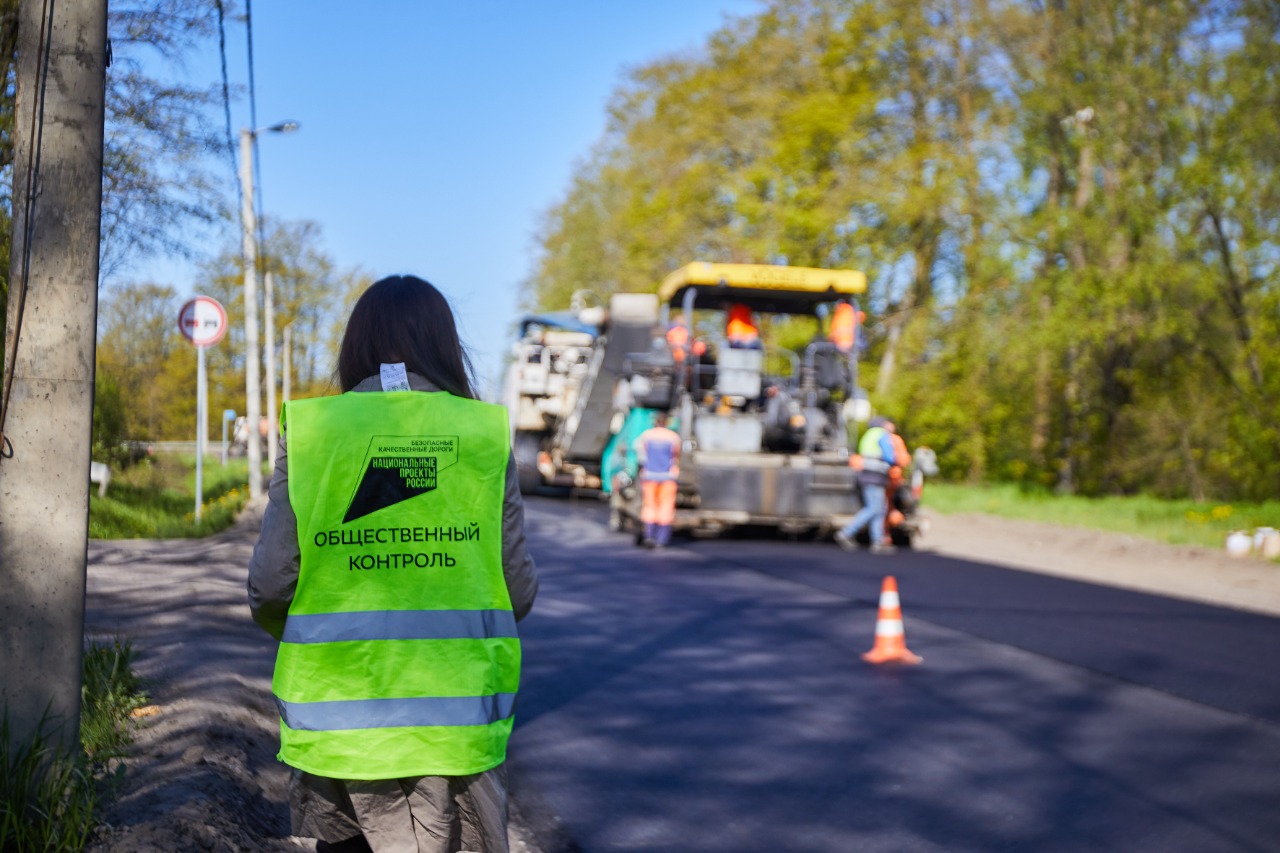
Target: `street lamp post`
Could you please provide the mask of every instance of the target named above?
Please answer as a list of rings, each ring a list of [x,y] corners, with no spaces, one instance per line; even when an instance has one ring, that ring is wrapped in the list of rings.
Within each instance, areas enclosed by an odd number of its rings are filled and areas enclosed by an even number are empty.
[[[278,417],[276,405],[276,380],[275,359],[273,274],[268,270],[264,275],[264,352],[266,379],[267,430],[268,467],[274,472],[277,452],[278,432]]]
[[[242,188],[242,223],[243,233],[246,376],[246,399],[248,482],[250,498],[257,498],[262,494],[261,447],[259,439],[261,390],[259,371],[260,352],[258,337],[256,208],[253,181],[253,139],[264,130],[272,132],[292,132],[300,126],[295,122],[283,122],[264,128],[256,129],[242,128],[240,139],[241,156],[240,177]]]
[[[256,224],[253,183],[252,144],[254,132],[246,128],[240,132],[241,164],[243,249],[244,263],[244,307],[246,370],[246,399],[248,482],[250,498],[257,498],[262,494],[261,449],[257,439],[260,414],[260,399],[257,289]]]
[[[292,347],[292,324],[288,324],[283,331],[283,364],[282,387],[282,397],[284,404],[290,401],[292,361],[291,357]]]

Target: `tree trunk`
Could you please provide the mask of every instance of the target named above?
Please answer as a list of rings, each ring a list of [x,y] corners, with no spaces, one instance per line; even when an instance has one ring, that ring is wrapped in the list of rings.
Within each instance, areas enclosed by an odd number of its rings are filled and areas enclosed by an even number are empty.
[[[886,342],[879,366],[876,389],[877,395],[882,397],[890,392],[896,361],[896,352],[901,333],[903,319],[900,315],[895,317],[886,319]]]
[[[1237,339],[1241,345],[1250,379],[1255,391],[1262,391],[1264,386],[1262,369],[1252,346],[1253,334],[1245,301],[1245,287],[1237,272],[1230,241],[1221,217],[1215,209],[1209,208],[1206,213],[1211,223],[1223,270],[1223,295],[1231,314]]]

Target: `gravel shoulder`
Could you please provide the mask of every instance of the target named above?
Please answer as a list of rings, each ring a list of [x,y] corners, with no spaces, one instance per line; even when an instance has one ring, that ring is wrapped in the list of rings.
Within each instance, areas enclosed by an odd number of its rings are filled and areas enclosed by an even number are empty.
[[[1225,551],[1191,546],[1175,546],[1129,535],[976,514],[925,513],[931,524],[919,547],[952,557],[984,561],[1008,567],[1280,616],[1280,564],[1253,557],[1231,557]]]
[[[314,841],[289,837],[286,769],[276,760],[277,730],[270,685],[275,643],[252,622],[245,599],[245,569],[260,525],[262,504],[250,506],[232,529],[204,540],[90,541],[85,633],[91,638],[129,637],[138,653],[137,670],[150,686],[151,714],[141,718],[118,794],[90,851],[101,853],[147,853],[163,851],[314,851]],[[1170,546],[1129,536],[979,515],[933,513],[920,548],[951,556],[1280,615],[1280,565],[1255,559],[1238,559],[1207,549]],[[515,805],[512,821],[513,853],[538,853]]]

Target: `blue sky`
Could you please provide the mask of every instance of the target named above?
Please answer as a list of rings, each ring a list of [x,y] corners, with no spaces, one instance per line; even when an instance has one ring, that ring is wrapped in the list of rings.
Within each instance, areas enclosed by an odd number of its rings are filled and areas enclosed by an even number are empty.
[[[341,267],[361,267],[376,275],[406,272],[429,278],[449,296],[483,381],[496,379],[517,312],[518,283],[531,272],[539,215],[564,195],[572,170],[604,132],[608,99],[627,69],[670,54],[698,51],[726,19],[759,12],[759,0],[566,0],[475,2],[435,0],[355,3],[348,0],[254,3],[254,43],[258,125],[266,126],[288,118],[302,123],[297,134],[263,134],[258,145],[265,212],[275,218],[315,220],[323,227],[324,247]],[[247,82],[243,25],[229,24],[229,71],[233,84]],[[162,261],[134,270],[133,279],[159,269],[184,293],[194,291],[194,269]],[[235,131],[249,124],[248,99],[241,98],[231,113]],[[218,75],[215,55],[208,73]]]

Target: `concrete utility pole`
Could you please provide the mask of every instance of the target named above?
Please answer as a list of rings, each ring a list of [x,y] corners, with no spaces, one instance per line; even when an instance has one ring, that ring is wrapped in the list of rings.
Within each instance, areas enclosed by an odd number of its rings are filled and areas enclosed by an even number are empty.
[[[299,129],[296,121],[285,121],[263,128],[241,130],[241,150],[240,177],[242,188],[243,253],[245,264],[245,295],[247,420],[249,424],[250,439],[248,444],[249,490],[251,497],[259,497],[263,492],[259,427],[261,396],[259,374],[259,360],[263,357],[259,348],[258,335],[257,280],[256,201],[253,180],[254,140],[260,132],[290,133]],[[265,291],[267,351],[266,355],[268,412],[268,450],[272,468],[275,464],[277,419],[278,415],[275,411],[274,326],[272,280],[269,271],[265,276]]]
[[[247,128],[241,130],[240,143],[240,177],[242,188],[242,213],[244,272],[244,291],[246,378],[246,402],[248,483],[250,498],[258,498],[262,493],[261,447],[259,433],[261,392],[259,371],[260,351],[258,333],[256,222],[253,180],[253,131]]]
[[[5,367],[13,369],[12,388],[6,392],[4,433],[13,455],[0,460],[0,704],[7,709],[12,739],[21,741],[39,726],[46,709],[65,750],[78,744],[84,609],[102,181],[107,0],[21,0],[14,143],[13,223]]]

